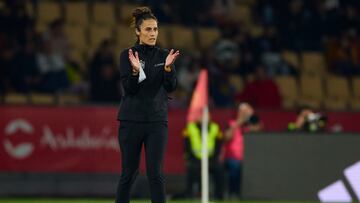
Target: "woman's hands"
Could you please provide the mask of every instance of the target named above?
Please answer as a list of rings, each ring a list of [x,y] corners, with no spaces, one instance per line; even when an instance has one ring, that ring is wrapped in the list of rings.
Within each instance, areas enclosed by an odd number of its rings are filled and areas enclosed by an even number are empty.
[[[175,53],[173,48],[172,50],[171,48],[171,50],[166,58],[165,63],[165,71],[170,72],[171,70],[171,65],[173,65],[176,59],[179,55],[180,54],[178,49]]]
[[[132,74],[135,75],[139,74],[141,64],[140,63],[139,57],[137,52],[134,53],[132,49],[129,49],[129,58],[132,68]],[[173,48],[171,50],[166,58],[165,63],[165,68],[164,66],[165,71],[169,72],[171,71],[171,67],[174,63],[176,59],[179,55],[180,54],[178,50],[175,53]]]
[[[132,49],[129,49],[129,58],[132,68],[132,75],[138,75],[140,70],[140,66],[141,66],[138,54],[138,52],[133,53]]]

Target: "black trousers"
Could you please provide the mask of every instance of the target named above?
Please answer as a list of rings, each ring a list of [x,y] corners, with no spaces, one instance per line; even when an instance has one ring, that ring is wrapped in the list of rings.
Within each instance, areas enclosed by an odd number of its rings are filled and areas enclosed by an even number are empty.
[[[145,148],[146,169],[150,190],[152,203],[165,203],[165,182],[162,170],[163,159],[167,141],[167,135],[168,131],[167,122],[137,122],[121,121],[119,129],[119,142],[121,151],[122,165],[122,171],[120,180],[118,186],[116,197],[116,203],[130,203],[130,195],[131,187],[139,172],[139,166],[142,144]]]

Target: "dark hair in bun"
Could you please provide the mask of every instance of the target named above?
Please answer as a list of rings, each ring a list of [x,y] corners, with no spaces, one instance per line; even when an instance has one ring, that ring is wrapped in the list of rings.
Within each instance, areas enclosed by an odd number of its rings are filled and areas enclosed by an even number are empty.
[[[151,19],[153,19],[157,21],[157,19],[154,15],[149,7],[138,7],[134,9],[132,13],[133,18],[132,22],[132,26],[139,30],[140,30],[140,26],[144,20]]]

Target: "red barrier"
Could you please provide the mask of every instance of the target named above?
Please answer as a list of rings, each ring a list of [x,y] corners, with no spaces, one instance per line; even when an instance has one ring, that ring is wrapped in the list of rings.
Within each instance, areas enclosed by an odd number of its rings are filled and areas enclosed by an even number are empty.
[[[120,172],[120,154],[117,139],[117,128],[118,124],[116,120],[117,108],[113,107],[9,107],[1,106],[0,111],[0,171],[23,172]],[[186,110],[169,110],[169,134],[168,145],[165,157],[164,171],[168,174],[178,174],[184,172],[183,148],[182,131],[185,125]],[[295,112],[273,111],[261,111],[259,114],[267,131],[285,131],[288,122],[293,121],[295,117]],[[357,122],[360,118],[360,113],[334,112],[329,114],[329,129],[360,132],[360,126]],[[224,128],[227,122],[235,113],[231,110],[216,109],[211,111],[212,118]],[[144,161],[142,157],[141,170],[144,171]]]

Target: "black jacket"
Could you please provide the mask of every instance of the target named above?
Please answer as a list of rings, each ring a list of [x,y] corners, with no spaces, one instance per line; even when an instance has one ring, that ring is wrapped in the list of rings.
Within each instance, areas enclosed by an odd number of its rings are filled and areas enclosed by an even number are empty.
[[[160,121],[168,121],[167,108],[168,97],[167,93],[174,91],[177,85],[176,72],[173,66],[171,72],[167,72],[164,70],[165,60],[169,52],[168,51],[155,46],[141,45],[137,44],[132,48],[134,55],[136,50],[139,54],[139,59],[145,63],[144,70],[147,79],[138,84],[138,79],[139,75],[135,76],[132,75],[132,69],[128,54],[128,49],[123,51],[120,56],[120,75],[123,92],[122,93],[122,98],[120,108],[118,115],[118,120],[147,122]]]

